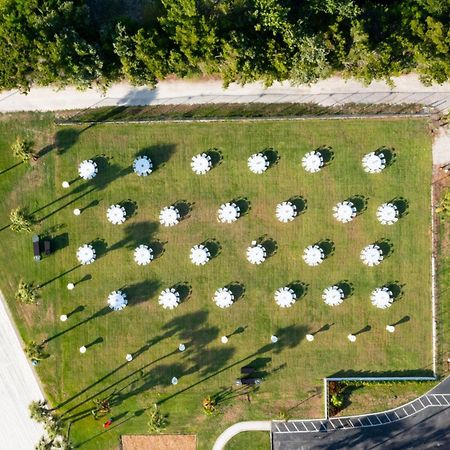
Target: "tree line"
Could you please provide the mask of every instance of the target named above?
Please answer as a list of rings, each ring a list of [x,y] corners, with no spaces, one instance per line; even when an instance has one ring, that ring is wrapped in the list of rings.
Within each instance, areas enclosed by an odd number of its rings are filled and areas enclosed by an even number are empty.
[[[393,76],[411,72],[417,72],[425,85],[448,81],[450,74],[450,0],[149,0],[151,14],[144,22],[132,14],[96,17],[93,0],[1,0],[0,5],[0,89],[18,89],[26,93],[32,85],[47,85],[107,88],[111,82],[125,79],[136,85],[156,85],[157,81],[172,75],[179,77],[220,76],[225,86],[232,82],[245,83],[259,80],[270,86],[275,81],[289,80],[294,84],[309,84],[336,74],[357,79],[366,83],[381,79],[390,83]],[[99,2],[108,9],[108,2]]]

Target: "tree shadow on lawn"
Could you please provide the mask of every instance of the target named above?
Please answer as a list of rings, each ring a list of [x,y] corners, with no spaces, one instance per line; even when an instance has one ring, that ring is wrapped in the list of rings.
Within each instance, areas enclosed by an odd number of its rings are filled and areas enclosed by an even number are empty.
[[[121,288],[127,295],[128,303],[131,306],[136,305],[154,297],[161,285],[160,280],[146,280],[144,281],[125,286]]]
[[[151,221],[144,221],[135,223],[124,226],[124,237],[112,245],[107,250],[107,252],[111,252],[121,248],[134,249],[142,244],[144,245],[151,246],[152,240],[159,228],[159,223]]]
[[[87,128],[80,130],[73,128],[63,127],[58,130],[55,134],[53,140],[54,142],[40,151],[38,156],[41,157],[48,153],[52,150],[56,148],[58,153],[56,154],[61,155],[68,151],[72,147],[76,144],[80,136]]]
[[[305,337],[308,332],[308,327],[303,325],[291,325],[286,327],[278,329],[274,334],[278,337],[278,341],[273,345],[273,351],[277,354],[282,352],[283,350],[295,348]]]
[[[123,382],[128,380],[132,377],[139,378],[145,369],[175,354],[179,353],[179,349],[176,349],[160,357],[145,364],[144,365],[110,384],[99,391],[92,394],[78,403],[72,406],[60,415],[66,420],[70,419],[70,417],[64,417],[71,412],[75,410],[87,402],[102,395],[108,391],[114,388]],[[93,383],[56,406],[54,410],[59,409],[66,405],[101,383],[116,373],[123,368],[129,365],[129,361],[125,361],[114,369],[103,376]],[[134,359],[141,355],[149,349],[170,335],[166,333],[166,334],[157,336],[151,339],[132,354]],[[76,413],[77,416],[80,413]]]
[[[163,327],[163,333],[154,337],[147,341],[138,349],[132,354],[134,360],[143,354],[153,346],[167,338],[181,332],[186,333],[187,336],[192,337],[192,331],[203,328],[208,316],[208,311],[197,311],[197,312],[180,315],[168,322]],[[103,376],[93,383],[57,405],[54,409],[58,409],[64,406],[107,379],[130,363],[125,362]],[[72,407],[63,414],[66,414],[77,408],[82,404],[99,395],[119,383],[149,366],[158,362],[174,354],[179,353],[179,349],[175,349],[162,357],[145,365],[99,392],[91,396],[91,397]],[[95,317],[100,317],[99,312],[78,324],[76,326],[83,324]],[[111,311],[110,307],[106,307],[99,311],[106,313]],[[59,336],[59,334],[52,337],[52,339]],[[64,332],[70,331],[73,327]]]
[[[91,407],[74,413],[70,416],[66,415],[96,398],[104,396],[108,396],[111,407],[116,407],[120,405],[129,398],[144,393],[144,392],[157,386],[166,387],[171,385],[172,377],[176,376],[179,379],[185,371],[185,367],[180,363],[175,363],[168,365],[164,364],[157,366],[145,372],[149,367],[166,358],[175,354],[179,350],[175,350],[170,353],[163,356],[137,369],[113,383],[85,399],[65,412],[60,416],[64,421],[72,423],[79,421],[91,414]],[[130,363],[123,363],[116,371],[125,366]],[[127,383],[119,387],[122,382]],[[111,389],[113,391],[108,393]]]
[[[293,340],[289,338],[287,339],[283,330],[287,330],[287,332],[294,327],[288,327],[284,329],[278,331],[284,338],[278,342],[280,344],[275,348],[273,343],[265,345],[254,352],[218,370],[217,371],[206,376],[200,380],[156,402],[159,405],[164,403],[189,390],[201,384],[219,374],[232,368],[244,363],[250,359],[254,358],[268,352],[273,351],[278,354],[284,347],[288,347],[297,341],[300,342],[301,338],[298,340],[296,336]],[[298,334],[302,337],[306,335],[306,330],[303,334],[303,329],[307,330],[306,327],[296,327],[298,328],[302,328]],[[293,329],[294,333],[298,330]]]
[[[196,373],[200,376],[206,376],[219,370],[233,357],[236,351],[235,348],[230,346],[231,347],[211,348],[195,349],[187,359],[192,365],[186,370],[185,375]]]

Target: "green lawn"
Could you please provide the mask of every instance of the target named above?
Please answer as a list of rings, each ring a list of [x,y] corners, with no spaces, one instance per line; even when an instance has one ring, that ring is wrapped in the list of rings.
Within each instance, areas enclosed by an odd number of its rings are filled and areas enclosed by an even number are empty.
[[[71,423],[71,438],[84,449],[116,449],[119,434],[146,432],[149,407],[158,400],[170,421],[168,431],[198,433],[200,449],[208,449],[221,431],[237,420],[276,418],[281,408],[289,408],[294,417],[322,417],[323,400],[318,393],[323,377],[345,372],[355,374],[428,375],[431,368],[430,259],[430,213],[431,142],[423,120],[284,121],[248,123],[102,125],[86,128],[55,128],[51,114],[2,116],[0,125],[0,192],[4,204],[0,216],[2,241],[0,286],[6,297],[23,338],[51,339],[46,347],[51,356],[37,367],[49,400]],[[17,235],[7,228],[9,210],[19,205],[27,206],[41,222],[36,231],[56,237],[61,248],[37,264],[32,259],[31,235]],[[256,361],[264,380],[258,391],[249,397],[236,396],[223,403],[217,416],[204,416],[201,407],[202,398],[232,386],[242,365]],[[23,164],[3,172],[15,163],[7,149],[17,134],[24,132],[35,135],[40,149],[56,141],[60,150],[50,149],[33,167]],[[397,160],[380,175],[365,174],[361,167],[361,156],[383,145],[395,148]],[[355,194],[368,198],[367,209],[350,224],[337,223],[331,214],[334,204]],[[392,227],[380,225],[374,216],[378,205],[395,197],[405,197],[409,203],[408,214]],[[259,267],[247,263],[244,252],[252,240],[266,234],[277,242],[278,252]],[[404,295],[389,310],[378,310],[370,304],[369,295],[373,288],[392,281],[403,285]],[[94,182],[75,181],[69,190],[62,189],[61,181],[76,179],[78,162],[104,153],[109,160]],[[360,249],[382,237],[393,242],[393,254],[377,267],[365,267],[359,260]],[[215,214],[220,203],[244,196],[252,203],[249,213],[233,224],[218,224]],[[175,310],[163,310],[156,301],[160,290],[182,281],[192,285],[192,295]],[[302,155],[321,145],[330,145],[335,159],[318,174],[308,174],[299,166]],[[190,169],[190,157],[213,146],[223,151],[223,163],[204,176],[195,176]],[[182,199],[193,204],[191,215],[174,228],[162,228],[158,222],[160,208]],[[274,304],[273,291],[297,279],[306,284],[308,292],[290,309],[282,310]],[[89,415],[93,398],[103,398],[115,391],[114,424],[107,432]],[[248,155],[269,146],[279,152],[279,163],[262,175],[252,175],[245,166]],[[276,204],[298,194],[307,200],[307,211],[289,224],[278,223],[274,214]],[[301,258],[303,248],[322,239],[332,239],[336,252],[318,267],[308,267]],[[190,247],[207,239],[215,239],[221,243],[221,253],[204,267],[193,266],[188,259]],[[324,304],[321,298],[322,289],[341,280],[352,281],[355,294],[335,309]],[[211,300],[216,288],[236,281],[245,285],[245,295],[227,310],[220,310]],[[20,278],[43,285],[39,306],[16,305],[13,294]],[[165,252],[148,266],[140,267],[133,262],[133,248],[139,244],[158,240],[164,244]],[[77,268],[76,248],[97,238],[105,241],[107,250],[94,264]],[[136,214],[121,226],[112,226],[105,217],[108,205],[129,199],[137,203]],[[128,170],[137,152],[145,152],[161,165],[150,177],[140,178]],[[129,305],[119,313],[105,310],[108,293],[121,287],[128,293]],[[372,328],[351,345],[345,336],[368,325]],[[313,343],[305,342],[304,335],[330,323],[330,329],[317,335]],[[410,318],[391,336],[384,327],[406,316]],[[227,345],[220,344],[220,337],[240,327],[245,331],[232,337]],[[103,338],[83,355],[78,352],[79,346]],[[58,316],[80,308],[64,325]],[[79,218],[72,215],[73,208],[89,206]],[[69,281],[76,282],[90,275],[70,292],[65,287]],[[124,362],[126,353],[139,353],[131,363]],[[281,338],[276,345],[269,345],[273,332]],[[182,355],[176,349],[181,341],[188,347]],[[173,376],[180,378],[177,387],[169,383]]]

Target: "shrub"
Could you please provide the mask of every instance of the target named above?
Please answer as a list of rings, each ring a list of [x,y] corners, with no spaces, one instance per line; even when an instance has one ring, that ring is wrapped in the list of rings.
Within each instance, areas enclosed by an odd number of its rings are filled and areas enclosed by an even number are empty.
[[[25,162],[29,161],[31,159],[36,159],[36,155],[34,154],[33,147],[33,142],[20,137],[17,137],[15,142],[12,144],[11,149],[13,156]]]
[[[37,304],[38,294],[37,289],[33,285],[33,283],[27,283],[23,281],[20,281],[17,290],[15,294],[15,299],[20,302],[26,304]]]
[[[32,232],[33,221],[32,217],[27,213],[25,209],[21,208],[17,208],[12,210],[11,210],[9,218],[11,223],[11,229],[16,232]]]
[[[153,409],[150,414],[150,417],[148,423],[148,430],[153,433],[158,433],[168,425],[167,415],[162,414],[156,404],[154,404]]]

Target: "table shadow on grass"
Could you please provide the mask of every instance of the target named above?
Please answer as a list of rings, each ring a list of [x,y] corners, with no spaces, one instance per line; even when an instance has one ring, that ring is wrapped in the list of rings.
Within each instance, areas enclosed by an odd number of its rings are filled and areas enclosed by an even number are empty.
[[[136,153],[134,157],[147,156],[151,159],[153,166],[153,171],[156,171],[163,167],[172,157],[176,150],[176,144],[155,144],[141,149]]]

